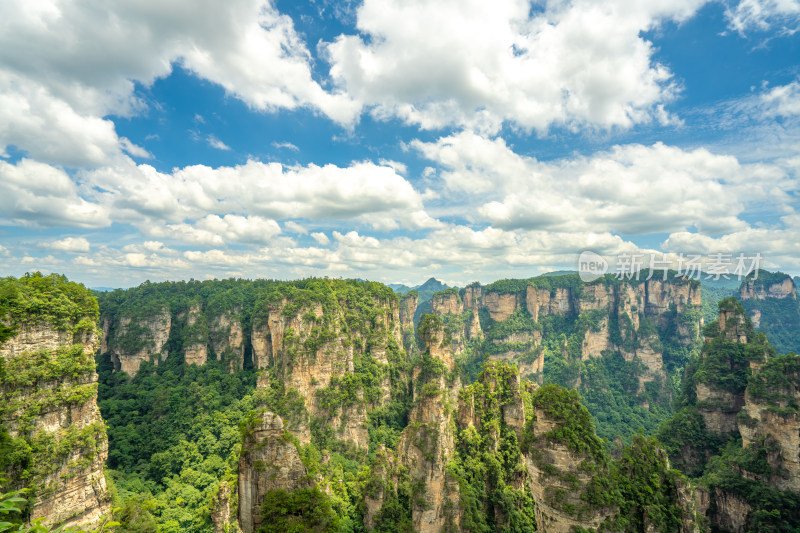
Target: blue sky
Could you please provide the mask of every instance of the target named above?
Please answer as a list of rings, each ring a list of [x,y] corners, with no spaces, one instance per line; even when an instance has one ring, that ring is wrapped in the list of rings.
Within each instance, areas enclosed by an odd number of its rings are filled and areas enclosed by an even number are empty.
[[[91,286],[130,286],[149,280],[194,278],[340,276],[417,284],[432,275],[454,284],[535,275],[549,270],[574,269],[579,252],[590,249],[613,261],[622,254],[658,254],[672,261],[691,253],[711,262],[715,255],[761,254],[766,267],[800,274],[800,203],[800,0],[682,0],[424,1],[269,2],[264,0],[76,2],[0,2],[0,268],[11,276],[34,270],[62,272]]]

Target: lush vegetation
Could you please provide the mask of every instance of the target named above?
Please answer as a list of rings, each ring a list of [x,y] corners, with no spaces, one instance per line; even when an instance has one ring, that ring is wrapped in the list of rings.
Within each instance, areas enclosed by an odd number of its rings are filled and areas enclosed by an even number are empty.
[[[666,454],[655,439],[636,435],[631,445],[623,450],[620,459],[614,462],[609,484],[616,496],[619,513],[606,521],[600,529],[604,531],[642,531],[677,532],[683,530],[682,521],[693,518],[687,515],[687,510],[681,506],[681,490],[685,490],[688,485],[688,479],[678,471],[670,468]]]
[[[7,342],[21,328],[40,329],[42,335],[60,339],[60,346],[32,351],[15,351],[0,357],[0,474],[7,476],[0,483],[0,490],[25,488],[25,503],[19,516],[9,518],[18,523],[29,517],[33,503],[38,499],[55,493],[61,482],[82,472],[91,465],[107,440],[103,421],[85,420],[83,424],[49,430],[36,429],[42,414],[80,408],[95,398],[97,387],[90,379],[95,368],[94,356],[80,342],[95,342],[98,305],[91,292],[82,285],[68,281],[63,275],[32,273],[17,279],[11,277],[0,280],[0,316],[3,321],[0,343]]]
[[[713,284],[709,282],[701,282],[702,300],[702,314],[704,323],[708,324],[717,320],[719,301],[735,295],[736,291],[736,287],[723,284]]]
[[[765,332],[773,345],[779,353],[794,352],[800,352],[800,298],[796,291],[796,287],[791,277],[781,272],[771,272],[764,270],[760,270],[756,273],[752,273],[742,282],[741,291],[752,283],[752,289],[755,294],[767,294],[762,300],[757,297],[741,300],[744,307],[749,316],[757,312],[760,316],[760,323],[758,329]],[[794,298],[791,294],[784,298],[771,297],[769,291],[771,286],[789,283],[795,291]]]
[[[448,464],[448,472],[458,483],[462,512],[462,528],[475,532],[507,531],[518,532],[532,531],[535,527],[534,504],[526,478],[524,461],[515,430],[507,424],[502,414],[504,407],[521,401],[517,379],[518,369],[506,363],[487,362],[477,381],[460,392],[461,400],[475,406],[477,424],[458,429],[456,441],[456,457]]]
[[[69,330],[76,333],[94,326],[92,323],[97,321],[99,313],[98,304],[90,291],[80,284],[68,281],[65,276],[56,274],[45,275],[34,271],[17,279],[12,277],[0,278],[0,317],[9,322],[0,332],[0,342],[9,337],[17,325],[26,324],[47,323],[60,330]]]
[[[745,522],[748,531],[797,531],[800,526],[800,494],[776,489],[774,479],[783,475],[779,459],[785,452],[771,435],[761,436],[744,448],[738,433],[725,433],[707,425],[704,413],[735,417],[739,427],[756,428],[758,421],[750,418],[746,411],[737,411],[744,402],[745,392],[752,402],[760,403],[781,416],[795,417],[798,411],[797,394],[800,389],[800,358],[793,354],[777,356],[763,333],[755,333],[741,303],[732,297],[718,301],[719,311],[729,313],[724,330],[717,321],[707,325],[704,333],[710,339],[704,345],[701,357],[691,363],[687,369],[683,390],[677,401],[680,410],[658,430],[658,438],[664,445],[673,464],[694,478],[712,494],[740,498],[751,507],[747,514],[736,518]],[[705,401],[699,401],[697,391],[700,384],[707,389],[724,393]],[[736,342],[743,331],[747,336],[747,342]],[[711,508],[712,519],[717,510],[715,499]]]
[[[310,491],[275,492],[269,497],[281,512],[264,508],[270,515],[264,526],[298,530],[310,527],[301,511],[307,503],[323,514],[314,518],[316,527],[348,530],[361,522],[365,463],[380,445],[393,447],[406,423],[410,402],[406,375],[411,365],[403,349],[388,333],[389,325],[384,323],[386,307],[397,303],[395,294],[382,284],[348,280],[312,279],[291,282],[231,280],[208,282],[149,284],[103,296],[103,314],[113,321],[123,317],[148,318],[141,308],[160,315],[167,308],[175,325],[191,306],[200,310],[206,325],[225,312],[241,322],[245,340],[250,340],[252,329],[264,326],[268,313],[278,312],[288,320],[298,318],[310,327],[308,333],[284,330],[283,345],[285,356],[272,361],[268,381],[256,390],[256,374],[252,369],[250,344],[245,344],[245,370],[232,373],[224,358],[211,358],[204,366],[185,365],[182,354],[187,343],[208,342],[209,331],[188,334],[186,327],[173,329],[167,344],[169,356],[157,365],[145,361],[134,378],[114,371],[109,357],[101,357],[100,370],[101,382],[100,407],[109,426],[110,448],[108,465],[123,507],[118,520],[158,531],[210,531],[211,504],[221,481],[233,482],[242,441],[265,408],[281,416],[291,429],[301,424],[311,429],[312,442],[304,447],[300,454],[333,495]],[[349,349],[353,354],[351,370],[333,375],[328,384],[314,384],[316,412],[311,413],[303,397],[285,385],[295,365],[313,363],[321,352],[336,361]],[[347,420],[342,412],[363,407],[368,411],[369,450],[359,450],[338,438],[338,428],[329,422],[334,419]],[[380,349],[389,364],[379,362],[372,353]],[[392,393],[390,401],[382,402],[387,385]],[[136,303],[127,302],[126,291]],[[321,461],[323,452],[331,459]]]
[[[210,531],[210,501],[221,479],[232,476],[237,467],[241,439],[238,427],[243,417],[256,407],[254,372],[247,371],[231,374],[221,362],[211,361],[200,367],[185,365],[176,354],[157,367],[144,363],[134,379],[123,373],[114,373],[109,359],[104,360],[99,364],[100,386],[99,406],[109,429],[109,452],[107,477],[114,481],[122,510],[117,519],[124,524],[140,524],[125,530],[171,532],[194,531]]]
[[[330,498],[316,487],[295,489],[291,491],[281,489],[268,492],[261,507],[263,522],[257,533],[304,533],[310,531],[322,533],[335,533],[339,531],[339,520],[330,503]]]
[[[639,315],[633,317],[615,307],[578,312],[571,303],[565,314],[547,314],[534,321],[525,305],[519,305],[509,318],[499,322],[492,320],[486,308],[478,309],[484,339],[464,339],[473,311],[469,308],[459,315],[445,315],[438,317],[444,326],[447,339],[453,343],[463,381],[469,383],[476,380],[484,360],[491,358],[511,358],[523,369],[543,355],[544,373],[524,375],[529,379],[558,384],[567,388],[577,387],[596,424],[599,435],[612,443],[617,436],[628,442],[637,432],[654,433],[660,423],[673,415],[672,400],[679,391],[684,370],[700,351],[699,328],[701,309],[688,306],[680,313],[675,305],[662,314],[658,323],[645,316],[644,302],[635,302],[630,311]],[[501,280],[484,287],[485,292],[524,294],[528,287],[551,292],[551,297],[560,289],[566,289],[572,302],[589,298],[578,275],[568,274],[517,280]],[[588,333],[606,335],[619,350],[611,350],[584,361],[584,341]],[[653,375],[642,363],[629,355],[639,350],[650,349],[663,353],[664,376]],[[593,282],[608,286],[621,286],[623,281],[610,275]],[[667,279],[677,285],[698,283],[680,279],[671,271]],[[625,283],[639,284],[647,275],[646,271],[640,278]]]
[[[716,434],[706,426],[702,411],[722,406],[696,400],[698,383],[739,397],[745,393],[780,416],[797,416],[800,362],[797,355],[777,356],[765,338],[744,321],[748,344],[731,341],[714,321],[704,331],[711,338],[698,359],[699,346],[690,342],[703,310],[670,308],[656,321],[646,316],[643,302],[633,302],[630,312],[575,309],[534,319],[523,304],[505,321],[494,322],[484,308],[478,314],[484,337],[467,340],[465,331],[475,318],[471,309],[457,315],[419,315],[419,328],[398,343],[388,306],[398,305],[395,293],[379,283],[314,278],[295,282],[232,280],[151,284],[100,295],[102,316],[109,320],[111,338],[123,352],[149,348],[147,319],[167,313],[173,325],[161,361],[144,362],[134,378],[116,371],[108,353],[97,356],[100,389],[79,379],[95,369],[95,360],[79,346],[0,359],[0,378],[5,396],[0,415],[13,412],[24,436],[12,439],[7,427],[0,427],[0,469],[33,486],[77,446],[91,459],[106,437],[103,424],[67,431],[57,439],[24,437],[38,415],[54,405],[79,405],[99,395],[99,405],[108,429],[109,453],[107,473],[119,532],[211,532],[210,516],[222,482],[234,487],[240,452],[265,409],[281,416],[289,430],[309,431],[311,441],[302,445],[287,432],[308,472],[311,487],[271,491],[262,506],[262,531],[321,531],[364,532],[365,498],[380,498],[384,503],[374,518],[375,532],[412,531],[412,511],[425,508],[425,482],[419,475],[390,461],[404,431],[426,462],[438,461],[439,426],[410,420],[413,408],[438,407],[451,421],[455,450],[446,465],[446,486],[458,488],[458,506],[447,504],[448,528],[453,529],[455,512],[461,512],[461,526],[470,531],[531,531],[535,527],[534,506],[527,473],[529,459],[554,482],[547,503],[578,519],[603,508],[610,516],[601,531],[677,531],[686,515],[679,503],[688,480],[666,460],[709,487],[737,495],[754,505],[747,527],[760,532],[800,526],[800,496],[771,488],[770,482],[782,472],[774,466],[775,441],[763,437],[744,449],[734,436]],[[89,291],[59,276],[34,275],[0,282],[0,308],[7,318],[0,335],[10,336],[19,324],[46,322],[77,335],[94,332],[99,311]],[[264,328],[270,312],[294,323],[283,331],[283,349],[260,379],[253,367],[251,337],[255,328]],[[577,275],[499,281],[485,289],[503,293],[565,289],[586,297]],[[224,314],[242,325],[244,370],[230,366],[231,353],[215,353],[215,320]],[[322,362],[329,357],[333,375],[328,383],[305,382],[307,396],[289,386],[295,370]],[[578,474],[557,472],[540,451],[559,444],[581,459]],[[443,361],[415,348],[434,340],[458,349],[456,370],[450,372]],[[367,445],[359,449],[341,437],[349,417],[366,418]],[[584,360],[584,339],[604,331],[617,349]],[[631,353],[649,349],[662,352],[666,376],[655,376]],[[185,365],[184,348],[197,342],[209,346],[209,361],[203,366]],[[520,377],[518,367],[492,358],[508,357],[525,366],[542,356],[545,372]],[[471,423],[465,423],[452,392],[460,377],[467,385],[459,392],[458,405],[470,406]],[[740,315],[745,311],[735,299],[720,299],[719,309]],[[553,424],[546,433],[534,434],[536,412]],[[527,417],[522,423],[509,414],[523,404]],[[126,334],[114,330],[123,318],[132,320]],[[609,276],[596,281],[610,286],[623,283]],[[196,315],[192,325],[186,320],[190,308]],[[543,381],[538,389],[523,378]],[[37,387],[57,380],[58,387]],[[448,288],[443,295],[464,293]]]

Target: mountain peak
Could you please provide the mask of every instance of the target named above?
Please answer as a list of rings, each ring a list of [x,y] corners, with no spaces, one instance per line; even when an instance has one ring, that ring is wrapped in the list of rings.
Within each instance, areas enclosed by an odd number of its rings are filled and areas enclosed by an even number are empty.
[[[442,290],[449,287],[448,286],[435,278],[431,277],[426,281],[422,284],[416,287],[417,290],[428,290],[437,291]]]

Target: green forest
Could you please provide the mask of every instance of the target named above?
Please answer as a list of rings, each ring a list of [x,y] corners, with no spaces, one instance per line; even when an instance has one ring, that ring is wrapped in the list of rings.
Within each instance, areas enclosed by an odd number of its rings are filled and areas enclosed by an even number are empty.
[[[671,326],[661,327],[641,316],[638,330],[621,328],[609,332],[621,346],[655,342],[662,351],[666,379],[641,386],[642,364],[613,351],[582,361],[579,340],[605,317],[598,311],[541,317],[537,323],[523,306],[501,323],[482,312],[478,318],[485,333],[483,340],[466,342],[450,369],[432,350],[450,347],[459,326],[471,316],[420,315],[413,342],[397,343],[394,331],[402,328],[386,310],[398,307],[398,296],[386,286],[370,282],[313,278],[294,282],[236,280],[145,283],[133,289],[95,293],[58,275],[33,274],[0,282],[3,343],[36,323],[67,333],[71,346],[0,358],[0,379],[4,396],[0,434],[0,471],[5,473],[0,501],[0,531],[47,531],[41,525],[24,525],[31,507],[46,488],[39,483],[76,449],[90,460],[107,438],[108,454],[103,470],[113,511],[102,528],[122,532],[211,532],[221,493],[236,486],[240,460],[266,410],[280,416],[291,431],[308,428],[309,441],[302,443],[288,431],[283,438],[296,449],[309,483],[294,489],[269,491],[261,505],[262,531],[413,532],[413,514],[425,509],[425,484],[414,472],[391,465],[405,437],[435,462],[440,430],[412,419],[433,400],[453,425],[453,455],[446,460],[445,479],[458,489],[458,505],[444,512],[468,531],[529,531],[536,527],[536,503],[523,474],[532,464],[571,490],[544,492],[545,503],[576,520],[613,508],[600,531],[679,530],[690,517],[680,500],[692,484],[738,496],[752,507],[747,524],[750,531],[784,531],[800,529],[800,495],[784,488],[779,444],[736,402],[735,423],[753,429],[754,440],[744,446],[738,433],[721,433],[707,426],[708,413],[726,406],[697,397],[702,386],[756,402],[763,410],[791,420],[799,414],[800,360],[793,353],[778,355],[765,334],[755,331],[743,305],[733,298],[720,298],[717,311],[739,316],[746,343],[732,341],[716,320],[705,325],[707,343],[687,346],[676,341],[674,324],[696,323],[703,310],[671,311]],[[146,350],[152,340],[142,331],[137,339],[117,326],[147,319],[166,310],[173,319],[163,354],[141,363],[134,377],[117,370],[110,352]],[[316,384],[313,406],[288,384],[296,368],[315,363],[327,345],[351,351],[350,369],[323,386]],[[210,350],[205,365],[187,365],[183,355],[186,346],[202,341],[213,347],[215,318],[229,312],[242,324],[242,369],[230,366],[230,353]],[[489,360],[515,332],[540,332],[544,357],[543,385],[536,385],[537,376],[520,376],[517,366]],[[47,409],[83,405],[96,399],[103,421],[52,439],[35,431],[36,417]],[[300,330],[282,329],[285,355],[257,369],[251,334],[269,321],[283,320]],[[557,444],[582,457],[588,484],[551,468],[540,451]],[[572,276],[497,281],[492,288],[508,295],[531,283],[548,290],[561,287],[583,290]],[[348,417],[365,412],[366,448],[357,448],[341,437]],[[80,342],[101,334],[105,328],[109,351],[88,352]],[[525,407],[524,429],[514,426],[505,414],[516,406]],[[556,425],[547,434],[535,434],[536,411]],[[366,528],[367,500],[380,496],[383,503]],[[476,424],[464,425],[457,405],[472,405]],[[535,346],[522,343],[511,348],[538,357]],[[192,307],[202,310],[192,325],[185,318]],[[97,383],[80,381],[96,371]]]

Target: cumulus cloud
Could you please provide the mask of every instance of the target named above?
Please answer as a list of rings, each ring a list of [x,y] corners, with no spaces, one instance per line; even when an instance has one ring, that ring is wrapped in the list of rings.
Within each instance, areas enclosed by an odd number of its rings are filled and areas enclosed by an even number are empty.
[[[780,218],[779,222],[765,227],[746,227],[741,230],[718,236],[711,236],[689,232],[678,232],[670,234],[662,244],[662,249],[675,253],[700,254],[707,257],[717,254],[725,254],[727,258],[735,262],[740,253],[750,257],[760,254],[763,262],[761,267],[780,268],[784,270],[795,271],[800,269],[800,259],[796,252],[797,242],[800,242],[800,216],[794,213]]]
[[[328,236],[324,233],[320,232],[313,232],[315,233],[311,233],[311,236],[315,241],[321,245],[325,246],[329,244],[330,240]]]
[[[264,163],[252,160],[242,166],[213,168],[199,164],[179,169],[169,174],[160,172],[148,165],[109,167],[86,173],[85,180],[108,192],[103,194],[104,201],[114,208],[115,216],[135,222],[145,217],[180,223],[187,219],[198,219],[209,213],[240,213],[272,219],[295,218],[325,218],[341,220],[354,219],[377,227],[400,226],[415,228],[434,227],[439,223],[425,213],[421,196],[408,181],[391,168],[368,162],[356,162],[347,167],[331,165],[287,167],[278,163]],[[200,227],[198,231],[181,226],[173,228],[188,236],[194,232],[197,242],[208,240],[207,227]]]
[[[361,35],[342,35],[325,47],[334,81],[379,118],[396,117],[429,130],[456,124],[494,132],[505,120],[524,129],[546,130],[552,125],[574,127],[587,124],[599,128],[626,127],[655,119],[669,120],[661,106],[672,99],[677,91],[668,68],[652,60],[653,46],[640,35],[665,20],[682,20],[692,15],[704,0],[634,2],[630,0],[599,2],[590,0],[550,1],[537,10],[526,0],[503,0],[489,3],[478,0],[444,0],[421,2],[367,0],[358,8],[357,27]]]
[[[304,235],[308,233],[307,229],[301,225],[293,221],[288,221],[284,223],[285,229],[291,232],[298,234]]]
[[[50,242],[41,243],[40,246],[60,251],[69,252],[90,252],[90,243],[86,238],[80,237],[67,237],[62,239]]]
[[[788,117],[800,115],[800,82],[795,81],[789,84],[775,87],[760,96],[761,100],[766,108],[766,115]]]
[[[358,161],[346,167],[309,165],[288,167],[281,164],[252,161],[233,167],[188,166],[165,174],[146,164],[136,165],[130,161],[70,175],[61,168],[23,158],[14,165],[0,160],[0,221],[29,226],[107,227],[114,221],[136,225],[149,237],[220,247],[229,242],[264,244],[282,232],[277,220],[286,219],[345,220],[382,229],[406,228],[415,229],[433,228],[442,224],[426,214],[421,194],[391,167]],[[308,230],[290,220],[285,223],[286,230],[305,235]]]
[[[357,118],[358,106],[346,96],[328,92],[312,79],[310,53],[295,31],[290,17],[280,14],[270,0],[234,0],[226,3],[179,1],[166,3],[154,0],[114,2],[54,0],[50,2],[5,2],[0,5],[0,153],[5,146],[14,145],[40,160],[70,166],[97,165],[117,160],[126,152],[136,157],[147,157],[146,150],[118,137],[108,115],[130,115],[143,109],[145,103],[136,95],[135,82],[150,86],[155,79],[168,76],[176,64],[224,88],[256,110],[311,108],[342,124],[350,124]]]
[[[412,146],[442,167],[441,178],[449,190],[485,198],[477,213],[496,227],[585,232],[609,232],[629,235],[680,231],[693,226],[711,234],[740,230],[747,225],[740,217],[748,206],[768,202],[775,211],[790,211],[793,198],[790,193],[798,184],[785,170],[773,165],[757,164],[742,164],[732,156],[714,154],[704,149],[686,150],[657,143],[651,146],[634,144],[621,146],[586,157],[578,157],[546,162],[516,154],[501,138],[491,139],[471,133],[463,132],[431,143],[413,142]]]
[[[800,0],[740,0],[735,6],[729,7],[726,13],[731,28],[741,33],[755,30],[764,31],[776,26],[781,26],[783,31],[787,33],[794,33],[800,26]]]
[[[107,207],[85,200],[82,196],[78,187],[65,171],[49,165],[28,159],[22,159],[14,165],[0,160],[0,219],[6,223],[19,224],[26,226],[41,227],[62,226],[92,228],[104,227],[110,225],[110,215]]]

